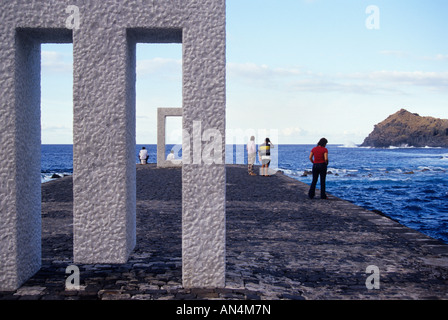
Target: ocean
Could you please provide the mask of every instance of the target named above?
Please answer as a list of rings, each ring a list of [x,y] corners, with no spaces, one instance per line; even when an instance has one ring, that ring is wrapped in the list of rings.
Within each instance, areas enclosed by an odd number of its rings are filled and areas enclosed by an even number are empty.
[[[327,180],[327,193],[346,200],[370,210],[378,210],[402,224],[448,244],[448,148],[414,148],[410,147],[381,149],[339,145],[328,145],[329,155],[329,162]],[[310,184],[312,179],[310,173],[312,165],[308,158],[310,151],[314,145],[278,145],[276,151],[277,161],[273,161],[273,169],[281,170],[287,175],[302,182]],[[72,145],[42,145],[42,182],[52,180],[53,174],[64,175],[71,175],[73,171],[73,154]],[[247,158],[243,146],[227,146],[226,163],[233,163],[246,164]],[[148,149],[150,157],[149,162],[156,163],[156,145],[144,145]],[[143,145],[136,146],[135,160],[138,164],[138,152]],[[167,154],[172,146],[167,145]]]

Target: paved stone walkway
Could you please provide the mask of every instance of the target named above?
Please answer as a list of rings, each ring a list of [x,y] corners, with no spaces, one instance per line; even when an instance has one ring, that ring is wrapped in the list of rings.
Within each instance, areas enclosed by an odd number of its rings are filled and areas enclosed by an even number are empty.
[[[218,289],[182,289],[181,232],[181,169],[158,169],[153,165],[137,166],[137,245],[127,263],[118,265],[101,264],[79,265],[81,290],[65,290],[66,267],[72,264],[72,178],[68,177],[42,184],[42,250],[43,262],[41,270],[15,292],[0,292],[0,299],[7,300],[182,300],[214,299],[225,300],[335,300],[438,299],[448,299],[448,245],[403,226],[392,220],[332,196],[325,200],[306,198],[308,186],[280,173],[270,177],[248,176],[245,166],[231,165],[227,167],[227,260],[226,287]],[[377,274],[366,273],[366,267],[377,266],[379,289],[368,289],[365,282]]]

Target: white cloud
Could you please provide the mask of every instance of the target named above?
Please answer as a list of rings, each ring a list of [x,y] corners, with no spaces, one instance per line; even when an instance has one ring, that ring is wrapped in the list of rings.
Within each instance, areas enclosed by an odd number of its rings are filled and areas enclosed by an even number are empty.
[[[383,50],[379,52],[382,55],[389,56],[393,56],[399,58],[413,58],[419,60],[423,60],[441,62],[448,61],[448,54],[438,54],[431,56],[416,56],[404,51],[396,50]]]
[[[442,61],[448,61],[448,55],[438,54],[437,56],[436,54],[435,60]]]
[[[430,72],[414,71],[410,72],[394,71],[378,71],[367,74],[363,74],[351,75],[351,77],[361,79],[365,79],[370,80],[375,82],[379,81],[386,82],[397,85],[414,86],[423,86],[428,88],[432,90],[442,90],[446,92],[446,89],[448,85],[448,72]]]
[[[303,128],[295,127],[291,127],[287,128],[281,129],[281,134],[285,136],[290,136],[294,134],[300,134],[305,133],[305,130],[301,129]]]
[[[438,54],[434,56],[429,56],[429,57],[427,56],[423,58],[424,60],[439,61],[439,62],[442,61],[448,61],[448,54]]]
[[[302,71],[296,67],[288,68],[272,68],[264,64],[260,65],[253,63],[227,63],[227,71],[229,75],[256,79],[260,77],[277,77],[294,76],[301,75]]]
[[[73,63],[66,61],[64,54],[59,52],[51,51],[41,51],[41,60],[42,68],[46,71],[61,73],[72,73],[73,67]]]
[[[261,65],[253,63],[227,63],[227,72],[228,84],[233,85],[238,84],[238,80],[241,80],[245,85],[254,86],[257,88],[262,88],[268,90],[275,90],[284,91],[290,81],[292,81],[296,78],[307,74],[298,67],[284,68],[273,68],[263,64]]]
[[[240,64],[228,63],[228,74],[232,81],[240,79],[262,88],[268,88],[277,90],[281,92],[315,92],[324,93],[335,92],[359,94],[391,94],[400,95],[411,92],[413,86],[424,87],[432,91],[446,91],[448,84],[448,72],[434,72],[412,71],[408,72],[400,71],[386,71],[388,70],[370,72],[325,74],[308,71],[303,71],[296,67],[290,68],[271,68],[266,65],[259,65],[252,63]]]
[[[64,125],[42,124],[41,131],[41,138],[42,144],[63,144],[72,143],[73,139],[73,128],[68,125]]]
[[[58,124],[52,125],[42,124],[42,128],[40,129],[47,131],[62,131],[73,130],[73,128],[69,126],[63,125],[56,125]]]
[[[141,60],[137,61],[136,70],[138,76],[143,76],[155,74],[161,75],[169,77],[176,76],[182,76],[182,60],[162,58],[154,58],[147,60]]]

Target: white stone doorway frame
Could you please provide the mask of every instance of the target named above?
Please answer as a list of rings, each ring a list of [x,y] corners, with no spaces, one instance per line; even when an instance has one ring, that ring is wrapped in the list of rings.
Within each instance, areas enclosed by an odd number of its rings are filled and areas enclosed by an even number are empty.
[[[158,108],[157,111],[157,167],[182,167],[182,162],[178,160],[174,162],[166,160],[165,151],[166,153],[166,117],[182,117],[182,108]]]

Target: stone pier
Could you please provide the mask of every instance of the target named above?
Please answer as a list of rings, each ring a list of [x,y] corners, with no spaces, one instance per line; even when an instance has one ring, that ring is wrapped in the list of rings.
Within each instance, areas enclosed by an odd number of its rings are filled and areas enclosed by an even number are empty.
[[[15,291],[0,292],[0,299],[71,300],[99,299],[154,300],[191,300],[196,299],[255,300],[399,300],[448,299],[448,245],[374,212],[362,208],[329,194],[329,200],[309,199],[307,195],[308,186],[279,172],[270,177],[248,176],[246,166],[228,165],[226,171],[227,180],[226,203],[226,285],[219,288],[189,288],[183,286],[182,245],[182,168],[157,168],[156,164],[137,165],[137,240],[135,249],[125,264],[76,264],[80,271],[80,290],[65,290],[66,268],[73,264],[72,255],[72,177],[67,177],[46,183],[42,186],[43,246],[43,265],[40,271]],[[281,306],[272,308],[272,315],[280,313]],[[156,183],[160,188],[151,188]],[[272,301],[263,301],[267,306]]]

